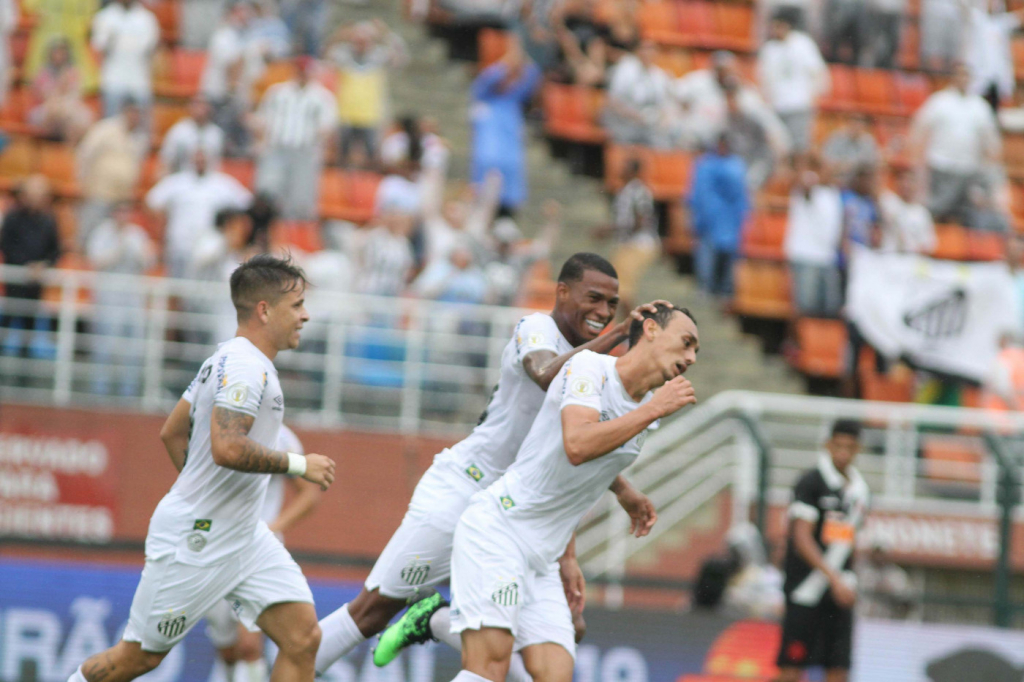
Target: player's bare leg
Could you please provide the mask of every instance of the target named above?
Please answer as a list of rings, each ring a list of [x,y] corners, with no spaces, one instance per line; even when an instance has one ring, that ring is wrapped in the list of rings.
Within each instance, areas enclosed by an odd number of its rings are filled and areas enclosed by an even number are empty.
[[[508,629],[485,627],[478,630],[465,630],[461,633],[462,645],[462,665],[463,671],[460,676],[467,672],[493,682],[504,682],[508,671],[514,644],[514,637]]]
[[[264,610],[258,619],[257,624],[263,632],[269,636],[280,649],[270,676],[271,682],[311,682],[315,675],[315,660],[321,637],[321,633],[313,604],[308,603],[288,602],[273,605]]]
[[[316,657],[316,671],[322,674],[338,660],[364,641],[384,630],[389,622],[406,606],[406,600],[382,596],[377,588],[369,592],[364,586],[355,599],[323,619],[320,623],[323,636],[321,645]]]
[[[526,669],[535,682],[573,682],[574,658],[562,645],[552,643],[543,643],[526,647],[521,652]]]
[[[384,630],[388,624],[407,604],[407,600],[391,598],[380,594],[379,589],[368,591],[364,586],[359,594],[353,601],[348,603],[348,610],[360,631],[368,639]]]
[[[149,652],[143,651],[139,642],[128,642],[121,640],[111,648],[88,658],[70,678],[68,682],[80,682],[84,679],[88,682],[128,682],[147,673],[156,668],[166,655],[166,652]]]
[[[238,641],[234,648],[235,664],[235,671],[229,682],[266,682],[267,676],[267,666],[263,656],[263,632],[251,632],[239,624],[239,636]]]

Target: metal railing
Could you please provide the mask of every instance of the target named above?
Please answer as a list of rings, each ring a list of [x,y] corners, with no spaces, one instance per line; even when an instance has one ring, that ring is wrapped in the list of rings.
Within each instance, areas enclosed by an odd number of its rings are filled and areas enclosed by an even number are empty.
[[[343,294],[311,288],[306,294],[311,320],[303,329],[301,348],[280,354],[276,360],[291,419],[297,423],[331,427],[385,428],[405,432],[465,432],[475,424],[491,387],[498,380],[500,355],[518,319],[528,310]],[[42,273],[43,301],[0,297],[0,398],[45,404],[128,407],[153,412],[169,411],[217,343],[234,335],[235,323],[227,283],[194,281],[51,269]],[[28,268],[0,265],[0,281],[9,287],[32,282]]]

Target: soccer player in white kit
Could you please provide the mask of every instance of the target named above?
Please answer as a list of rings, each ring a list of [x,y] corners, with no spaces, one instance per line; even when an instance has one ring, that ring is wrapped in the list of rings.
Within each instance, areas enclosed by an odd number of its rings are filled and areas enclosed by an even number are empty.
[[[471,497],[496,480],[512,462],[537,413],[549,384],[568,359],[582,350],[608,352],[628,338],[629,320],[600,336],[614,318],[618,301],[618,277],[610,263],[596,254],[578,253],[567,259],[558,278],[555,309],[550,314],[534,313],[521,319],[502,354],[500,379],[476,428],[466,439],[439,454],[417,485],[405,517],[374,566],[359,596],[320,621],[323,635],[316,666],[319,674],[366,639],[382,631],[393,617],[424,588],[448,579],[453,534],[458,519]],[[461,641],[450,633],[447,604],[436,593],[415,604],[395,627],[401,626],[402,636],[390,643],[382,639],[374,654],[375,663],[382,666],[391,660],[401,646],[435,637],[458,647]],[[567,551],[560,575],[553,576],[552,591],[562,594],[564,581],[578,611],[583,607],[583,577],[572,551]],[[654,505],[623,480],[620,501],[639,525],[648,526]]]
[[[244,625],[258,626],[281,648],[271,675],[276,682],[312,682],[320,634],[311,593],[301,570],[259,516],[270,475],[251,475],[285,473],[301,476],[326,490],[334,478],[334,461],[317,453],[304,456],[275,449],[284,414],[284,400],[273,361],[279,351],[297,348],[303,325],[309,318],[304,306],[305,276],[287,260],[261,254],[240,265],[231,276],[231,297],[238,315],[238,336],[226,342],[203,365],[183,399],[179,401],[161,430],[161,438],[180,475],[153,513],[146,541],[146,560],[122,640],[109,649],[85,660],[68,682],[127,682],[155,668],[170,650],[212,608],[227,597]]]
[[[454,678],[458,682],[504,682],[513,650],[518,648],[537,682],[572,682],[575,646],[571,638],[545,639],[545,633],[572,628],[570,610],[564,596],[558,601],[544,587],[558,571],[558,562],[582,517],[610,487],[614,490],[622,472],[638,457],[649,426],[696,400],[694,390],[683,374],[696,360],[699,344],[696,325],[687,310],[658,305],[656,313],[644,313],[645,320],[632,323],[629,351],[619,358],[584,351],[569,360],[549,388],[542,406],[514,462],[503,476],[473,498],[456,526],[452,559],[451,631],[461,633],[463,670]],[[535,646],[533,642],[549,642],[548,646]]]
[[[224,599],[206,615],[206,635],[217,650],[220,658],[226,664],[226,682],[263,682],[267,676],[267,665],[263,655],[263,636],[261,632],[251,632],[240,624],[229,602]],[[285,474],[274,474],[270,478],[261,515],[262,519],[279,539],[284,543],[284,532],[311,513],[320,501],[321,492],[318,486],[303,479]],[[304,455],[306,450],[297,435],[286,425],[282,424],[277,441],[277,450]],[[285,506],[286,486],[291,486],[295,494]]]

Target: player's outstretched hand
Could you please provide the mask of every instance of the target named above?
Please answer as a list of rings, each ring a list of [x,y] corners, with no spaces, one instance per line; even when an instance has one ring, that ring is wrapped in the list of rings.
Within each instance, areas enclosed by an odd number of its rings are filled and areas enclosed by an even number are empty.
[[[323,491],[326,491],[333,482],[335,471],[335,464],[333,460],[328,457],[317,454],[306,454],[307,467],[306,471],[302,476],[304,479],[319,485]]]
[[[687,405],[695,404],[697,400],[695,390],[689,380],[681,375],[670,380],[655,392],[650,403],[657,411],[660,417],[668,416]]]
[[[630,534],[638,538],[648,535],[658,519],[656,510],[650,499],[644,494],[635,488],[628,486],[616,497],[620,505],[630,517]]]

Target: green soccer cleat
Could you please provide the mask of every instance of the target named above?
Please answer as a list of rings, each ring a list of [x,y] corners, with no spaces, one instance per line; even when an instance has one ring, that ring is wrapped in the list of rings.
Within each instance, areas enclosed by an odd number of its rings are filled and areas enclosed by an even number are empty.
[[[430,619],[437,610],[449,605],[437,592],[410,606],[402,617],[382,633],[373,654],[374,664],[378,667],[384,667],[395,659],[405,647],[415,644],[419,644],[434,639],[429,626]]]

